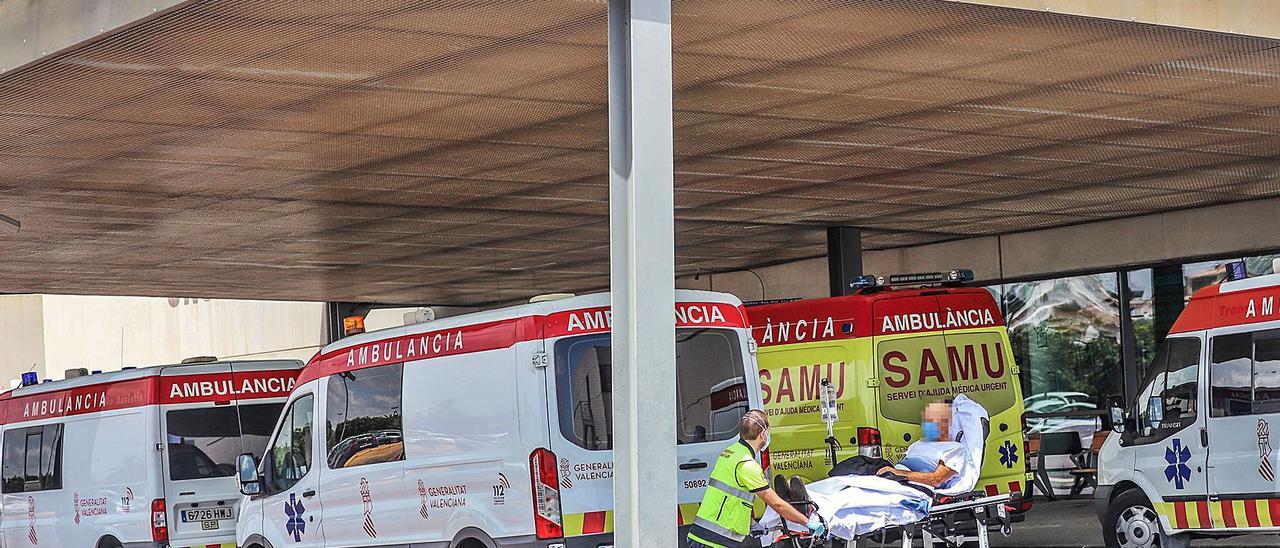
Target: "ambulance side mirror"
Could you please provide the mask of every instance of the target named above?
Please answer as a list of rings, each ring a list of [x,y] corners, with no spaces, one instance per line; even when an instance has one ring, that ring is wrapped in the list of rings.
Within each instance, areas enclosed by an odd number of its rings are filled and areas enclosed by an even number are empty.
[[[1123,399],[1117,396],[1108,397],[1108,410],[1111,426],[1113,431],[1123,434],[1127,428],[1125,412],[1123,403]]]
[[[240,493],[251,496],[260,494],[262,491],[261,481],[257,469],[257,464],[252,453],[245,453],[238,456],[237,461],[237,473],[240,485]]]

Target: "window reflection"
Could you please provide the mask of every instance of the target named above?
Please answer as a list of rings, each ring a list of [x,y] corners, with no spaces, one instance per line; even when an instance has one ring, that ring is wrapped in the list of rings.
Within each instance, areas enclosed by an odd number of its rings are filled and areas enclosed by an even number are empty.
[[[1115,274],[1108,273],[1004,285],[1006,319],[1016,359],[1022,371],[1021,379],[1027,413],[1040,414],[1076,414],[1098,410],[1097,400],[1103,396],[1120,392],[1121,384],[1118,280]],[[1092,434],[1096,419],[1040,421],[1039,431],[1077,430]]]

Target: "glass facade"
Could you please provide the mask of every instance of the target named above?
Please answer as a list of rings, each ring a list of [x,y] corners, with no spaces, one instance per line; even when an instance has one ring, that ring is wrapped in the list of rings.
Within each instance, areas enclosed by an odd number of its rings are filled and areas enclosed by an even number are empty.
[[[1280,254],[1227,258],[1130,270],[1007,283],[987,287],[1001,304],[1020,371],[1026,409],[1029,414],[1073,416],[1101,410],[1106,397],[1125,394],[1125,366],[1122,348],[1127,328],[1132,335],[1134,379],[1143,379],[1174,322],[1195,291],[1225,279],[1227,263],[1243,260],[1250,277],[1273,273],[1280,264]],[[1122,302],[1121,277],[1127,286],[1127,302]]]
[[[1123,374],[1120,346],[1121,342],[1119,288],[1117,273],[1105,273],[1005,284],[995,290],[1001,302],[1021,380],[1030,433],[1077,431],[1085,437],[1097,429],[1101,397],[1122,392]]]

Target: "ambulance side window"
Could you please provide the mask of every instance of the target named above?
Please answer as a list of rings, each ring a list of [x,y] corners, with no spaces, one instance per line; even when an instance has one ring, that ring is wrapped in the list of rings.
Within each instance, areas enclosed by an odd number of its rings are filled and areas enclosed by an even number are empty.
[[[3,439],[2,471],[4,493],[18,493],[62,489],[61,477],[63,426],[59,424],[14,429],[6,432]]]
[[[677,443],[682,444],[725,441],[736,436],[738,422],[749,407],[745,365],[737,335],[732,330],[680,328],[676,331]],[[565,439],[587,450],[612,450],[612,379],[613,367],[609,335],[589,335],[560,340],[556,344],[555,365],[560,430]]]
[[[611,430],[612,396],[612,361],[610,340],[608,335],[582,337],[558,342],[556,354],[561,431],[565,438],[588,450],[612,450]]]
[[[1252,413],[1252,333],[1240,333],[1213,337],[1211,341],[1211,352],[1212,362],[1210,372],[1211,389],[1210,394],[1210,417],[1223,417],[1247,415]]]
[[[1136,403],[1139,418],[1137,443],[1153,443],[1164,439],[1185,428],[1197,415],[1199,361],[1201,340],[1193,337],[1167,338],[1150,367],[1148,377],[1139,393]],[[1154,397],[1159,397],[1163,403],[1163,419],[1156,425],[1152,425],[1149,401]]]
[[[269,482],[273,492],[279,492],[289,489],[305,476],[311,468],[311,446],[314,409],[314,397],[309,394],[294,401],[282,422],[280,430],[268,454],[270,461],[270,475]]]
[[[402,416],[403,363],[376,367],[351,371],[329,377],[326,399],[326,416],[327,464],[330,469],[334,469],[404,460]]]
[[[1167,365],[1166,388],[1163,395],[1165,403],[1165,420],[1175,419],[1185,421],[1193,420],[1197,414],[1198,386],[1201,340],[1192,338],[1171,339]]]
[[[1280,413],[1280,329],[1266,332],[1233,334],[1217,336],[1212,339],[1211,400],[1211,416],[1216,417],[1240,416],[1254,414]]]
[[[1252,410],[1256,414],[1280,413],[1280,332],[1272,331],[1265,334],[1260,333],[1255,340],[1253,372],[1252,373],[1254,401]]]

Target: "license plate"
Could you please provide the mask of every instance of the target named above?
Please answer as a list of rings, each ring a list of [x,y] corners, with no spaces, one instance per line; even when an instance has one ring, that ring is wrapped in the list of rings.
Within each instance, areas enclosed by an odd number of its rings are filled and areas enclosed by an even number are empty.
[[[215,530],[220,528],[220,523],[216,520],[206,520],[201,522],[202,530],[208,531],[209,530]]]
[[[181,522],[188,523],[201,522],[204,529],[217,528],[216,524],[218,520],[229,520],[234,519],[232,507],[216,507],[214,508],[204,508],[186,509],[181,511]],[[214,527],[207,527],[208,522],[214,523]]]

